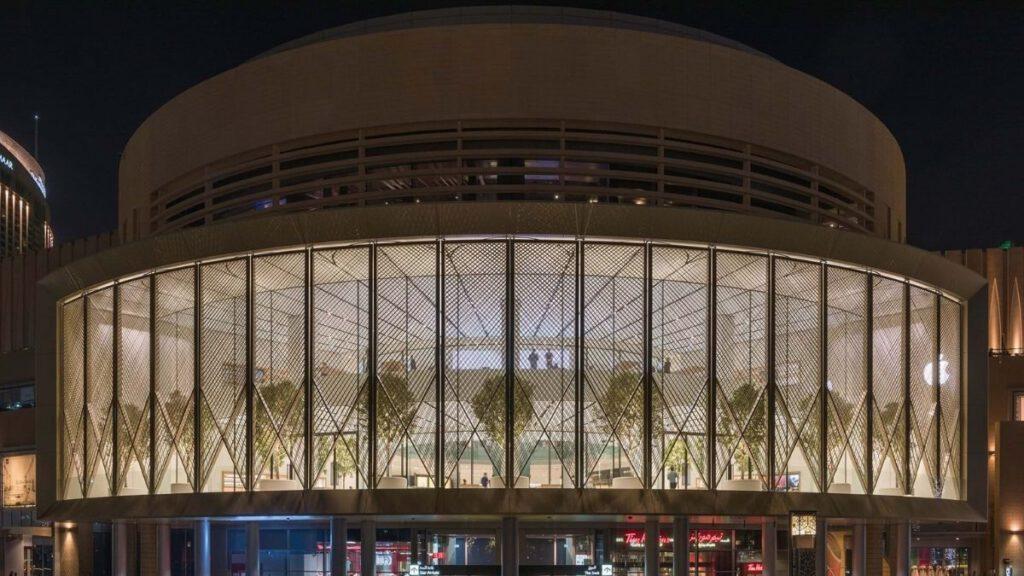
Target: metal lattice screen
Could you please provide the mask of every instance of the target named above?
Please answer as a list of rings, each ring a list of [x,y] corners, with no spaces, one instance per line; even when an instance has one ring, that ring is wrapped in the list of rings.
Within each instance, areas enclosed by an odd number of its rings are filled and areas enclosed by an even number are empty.
[[[199,426],[200,469],[199,486],[206,493],[249,489],[247,473],[247,432],[249,415],[247,409],[247,383],[248,285],[249,281],[248,258],[200,265],[200,345]]]
[[[62,473],[60,484],[60,494],[63,499],[79,498],[84,495],[84,464],[83,459],[84,433],[83,420],[85,403],[84,398],[84,298],[78,298],[64,304],[61,311],[61,363],[62,399],[60,416],[62,439],[61,445]]]
[[[112,286],[89,294],[86,298],[86,384],[85,405],[86,409],[85,460],[86,464],[85,493],[87,497],[98,497],[111,495],[114,477],[113,422],[113,371],[114,291]]]
[[[155,493],[192,492],[195,486],[195,363],[195,267],[190,267],[153,276],[155,284],[155,313],[153,331],[155,340],[154,375],[154,460],[155,464],[154,489]]]
[[[516,409],[516,427],[522,430],[515,443],[514,457],[517,483],[522,479],[548,486],[571,487],[576,486],[576,366],[577,262],[578,252],[576,243],[558,243],[525,242],[516,244],[514,262],[515,333],[514,352],[514,383],[515,397],[527,396],[531,398],[529,409]]]
[[[506,242],[474,242],[470,243],[445,243],[443,249],[444,289],[444,334],[445,368],[443,382],[445,485],[451,487],[478,485],[484,474],[504,478],[507,412],[505,359],[506,259]],[[530,395],[520,395],[519,410],[529,411]],[[514,433],[522,430],[513,427]]]
[[[312,412],[314,485],[327,488],[366,488],[372,475],[369,469],[369,425],[370,251],[363,247],[313,251],[312,334],[313,373]]]
[[[378,482],[388,476],[395,486],[407,484],[433,486],[436,462],[437,372],[436,368],[437,338],[437,244],[384,245],[377,250],[376,274],[377,348],[377,393],[376,416]]]
[[[643,478],[645,392],[643,375],[644,363],[644,296],[645,258],[643,245],[588,244],[584,248],[582,313],[583,321],[583,406],[584,478],[582,484],[587,487],[614,486],[617,478]]]
[[[373,487],[475,487],[486,472],[493,486],[819,491],[963,497],[962,309],[959,303],[928,289],[879,274],[809,260],[750,252],[651,244],[502,238],[350,246],[262,254],[192,265],[113,283],[61,304],[61,497],[151,493]]]
[[[822,415],[821,348],[821,266],[817,263],[781,258],[776,258],[774,267],[775,375],[775,414],[774,423],[775,469],[773,473],[776,489],[788,491],[800,490],[817,492],[823,484],[821,474],[822,467],[821,428]]]
[[[254,476],[257,482],[282,482],[280,486],[306,487],[305,459],[306,359],[306,252],[296,252],[253,258],[253,386],[252,399],[253,437],[252,441]]]
[[[940,441],[940,473],[941,489],[937,492],[944,498],[959,499],[961,494],[962,480],[962,392],[960,351],[961,345],[961,306],[956,302],[944,297],[940,301],[940,350],[938,376],[941,412]]]
[[[653,247],[652,252],[651,274],[652,380],[652,458],[654,487],[671,489],[673,482],[680,488],[706,488],[709,484],[707,465],[708,453],[708,286],[708,251],[670,247]]]
[[[769,487],[768,453],[767,344],[766,340],[768,307],[767,290],[768,257],[745,253],[717,252],[716,259],[716,381],[715,415],[716,467],[717,473],[715,483],[717,488],[764,489]]]
[[[873,470],[872,493],[902,494],[906,492],[906,431],[905,418],[907,401],[905,387],[906,380],[904,370],[906,344],[905,339],[906,307],[903,283],[885,277],[877,276],[872,279],[872,377],[872,401],[871,416],[873,420],[872,461]]]
[[[940,492],[938,477],[938,440],[936,435],[937,387],[933,373],[938,361],[938,346],[936,329],[937,299],[935,294],[915,286],[910,286],[910,357],[908,370],[910,375],[910,441],[908,485],[917,493],[933,493]]]
[[[118,484],[116,488],[117,494],[144,494],[149,492],[150,478],[150,341],[151,337],[150,304],[150,277],[143,277],[117,286],[118,304],[117,328],[118,332],[118,391],[116,399],[119,412],[116,432]]]
[[[868,276],[860,271],[831,266],[827,267],[827,400],[828,445],[827,450],[827,484],[830,491],[857,493],[865,493],[869,484],[867,476],[868,417],[867,334]]]

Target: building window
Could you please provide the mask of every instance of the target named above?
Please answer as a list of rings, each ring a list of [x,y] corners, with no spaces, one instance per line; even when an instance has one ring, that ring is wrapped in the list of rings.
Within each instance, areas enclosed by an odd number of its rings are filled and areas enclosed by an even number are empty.
[[[1024,421],[1024,391],[1015,391],[1013,394],[1013,421]]]

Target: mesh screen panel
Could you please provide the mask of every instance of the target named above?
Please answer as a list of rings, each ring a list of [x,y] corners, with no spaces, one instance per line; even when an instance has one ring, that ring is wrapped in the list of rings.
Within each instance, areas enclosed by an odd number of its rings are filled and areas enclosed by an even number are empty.
[[[708,287],[708,251],[665,247],[653,247],[652,252],[652,300],[651,309],[653,382],[652,395],[652,468],[656,488],[669,488],[668,472],[675,470],[678,485],[684,488],[708,487],[707,464],[707,425],[708,387],[707,350],[708,342],[707,309]]]
[[[145,277],[118,285],[119,302],[118,307],[118,394],[117,403],[119,412],[117,430],[118,445],[117,460],[119,484],[116,491],[120,494],[125,488],[130,493],[149,492],[150,446],[150,288],[151,278]]]
[[[937,393],[932,371],[937,363],[938,349],[936,329],[936,295],[913,285],[910,290],[910,362],[911,436],[909,461],[910,483],[914,494],[920,496],[932,496],[938,488],[937,473],[937,460],[936,409]],[[922,472],[926,475],[918,480]]]
[[[515,305],[515,395],[531,397],[531,408],[528,413],[515,412],[517,435],[514,454],[516,478],[527,476],[542,485],[575,487],[576,372],[575,368],[577,253],[576,245],[572,243],[523,242],[516,244],[514,289]]]
[[[873,404],[872,408],[873,428],[873,468],[872,491],[878,494],[880,490],[899,492],[905,491],[905,404],[906,400],[904,366],[905,345],[903,332],[906,315],[904,300],[904,284],[878,275],[872,279],[872,363],[873,369],[872,388]]]
[[[941,446],[940,479],[942,486],[939,492],[943,497],[956,499],[960,497],[962,470],[962,447],[961,443],[962,397],[960,350],[961,334],[961,306],[956,302],[944,297],[940,301],[941,327],[940,338],[940,368],[939,372],[941,417]]]
[[[786,476],[776,480],[776,489],[816,492],[821,485],[821,443],[820,302],[820,264],[777,258],[775,262],[775,420],[773,425],[775,436],[776,477]]]
[[[869,484],[866,474],[868,405],[866,363],[867,358],[866,333],[868,279],[863,272],[830,266],[827,269],[827,424],[827,456],[828,490],[846,484],[850,492],[863,493]]]
[[[505,315],[506,243],[489,242],[485,243],[445,243],[443,256],[444,276],[444,326],[445,330],[444,423],[445,481],[452,487],[477,483],[483,474],[504,476],[506,407],[505,334]],[[526,394],[513,404],[518,412],[529,414],[530,395]],[[526,423],[526,418],[517,418],[516,423]],[[522,428],[514,428],[517,437]]]
[[[85,439],[87,468],[85,481],[87,498],[110,495],[112,490],[114,460],[113,447],[113,310],[114,290],[110,287],[86,295],[87,317],[86,340],[87,351],[86,366],[86,428]]]
[[[586,486],[592,487],[610,484],[613,477],[643,477],[645,392],[643,384],[644,348],[644,246],[586,244],[584,250],[583,285],[584,387],[583,402]]]
[[[194,267],[155,275],[156,289],[154,335],[156,339],[155,374],[155,450],[156,466],[154,483],[157,492],[169,492],[177,486],[178,491],[192,491],[194,487],[194,391],[194,329],[195,319],[194,296]]]
[[[766,346],[767,295],[767,257],[742,253],[718,252],[716,256],[716,344],[717,350],[716,447],[717,486],[721,488],[725,479],[759,481],[764,488],[768,474],[767,449]]]
[[[253,260],[253,306],[254,318],[253,371],[253,474],[256,479],[293,479],[305,488],[305,345],[306,335],[305,252],[258,257]]]
[[[84,399],[84,298],[78,298],[63,305],[61,311],[61,391],[62,395],[61,412],[61,441],[62,461],[60,491],[63,499],[81,497],[84,493],[83,449],[84,445],[83,429]]]
[[[411,244],[382,246],[377,249],[377,323],[376,327],[378,380],[377,405],[377,447],[378,479],[386,476],[412,478],[418,483],[433,485],[435,459],[436,395],[437,299],[436,288],[436,244]]]
[[[317,478],[316,485],[334,488],[366,488],[369,476],[368,416],[369,304],[369,249],[365,247],[315,251],[313,257],[313,397],[312,401],[314,474]]]
[[[246,471],[247,444],[246,440],[247,416],[246,410],[247,320],[247,260],[240,259],[201,265],[200,273],[201,320],[200,325],[201,380],[200,385],[200,451],[201,473],[200,485],[205,492],[217,492],[243,490],[248,487]]]

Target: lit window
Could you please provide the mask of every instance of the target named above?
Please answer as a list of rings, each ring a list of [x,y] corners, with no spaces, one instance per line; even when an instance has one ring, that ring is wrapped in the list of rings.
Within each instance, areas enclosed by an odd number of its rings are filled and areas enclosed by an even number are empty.
[[[1013,394],[1013,421],[1024,421],[1024,391],[1015,391]]]

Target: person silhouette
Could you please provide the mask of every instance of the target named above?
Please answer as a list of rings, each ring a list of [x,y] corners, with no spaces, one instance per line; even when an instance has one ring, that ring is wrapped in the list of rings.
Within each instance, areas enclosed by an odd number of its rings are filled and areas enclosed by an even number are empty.
[[[528,360],[529,364],[531,370],[536,370],[538,367],[539,356],[534,348],[528,356]]]

